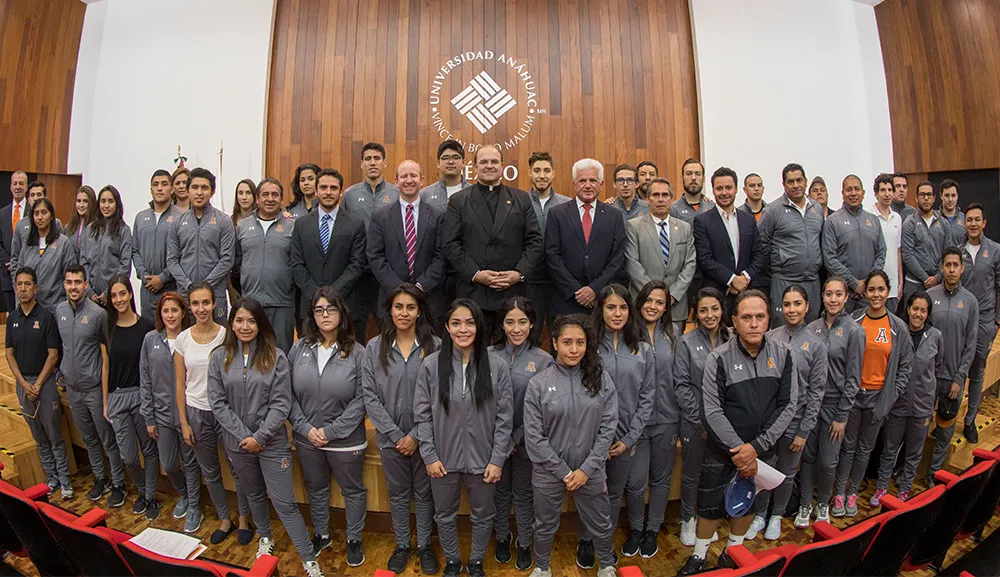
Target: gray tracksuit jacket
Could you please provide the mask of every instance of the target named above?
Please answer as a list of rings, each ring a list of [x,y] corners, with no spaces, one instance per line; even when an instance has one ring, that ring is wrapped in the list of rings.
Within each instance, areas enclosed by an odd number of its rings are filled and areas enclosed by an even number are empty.
[[[174,363],[173,356],[167,343],[165,331],[151,331],[145,335],[141,351],[139,371],[140,381],[139,389],[141,402],[140,411],[146,425],[174,428],[180,431],[179,415],[177,410]]]
[[[531,379],[552,365],[554,361],[549,353],[526,342],[515,350],[510,344],[494,346],[491,350],[507,363],[510,371],[513,405],[513,420],[512,441],[515,446],[523,446],[524,442],[523,413],[525,392]]]
[[[937,374],[938,378],[956,382],[964,386],[976,351],[978,334],[979,313],[978,302],[973,294],[960,285],[953,291],[948,292],[943,283],[926,290],[933,302],[931,324],[944,334],[944,357]]]
[[[100,345],[108,345],[109,339],[107,312],[88,298],[83,298],[74,311],[67,299],[56,306],[55,314],[62,343],[62,355],[60,368],[66,387],[79,391],[87,391],[101,388],[102,358]]]
[[[463,371],[461,354],[457,348],[452,351],[453,381],[450,387],[449,410],[445,410],[439,399],[438,365],[441,350],[425,357],[418,375],[414,399],[414,414],[421,454],[425,463],[430,464],[440,460],[448,473],[483,474],[487,465],[503,466],[511,451],[511,439],[513,419],[512,392],[510,374],[506,363],[495,354],[488,354],[492,380],[493,395],[478,408],[472,393],[474,372],[463,388]]]
[[[824,223],[821,206],[810,199],[806,202],[805,217],[788,197],[784,195],[766,208],[758,224],[762,249],[769,264],[764,267],[770,277],[791,281],[813,281],[818,279],[819,271],[823,263],[821,240]]]
[[[383,179],[373,191],[367,181],[354,184],[343,191],[342,198],[342,206],[345,211],[352,213],[362,219],[365,223],[366,233],[371,220],[372,212],[377,208],[392,204],[399,200],[399,191],[397,186]]]
[[[647,202],[639,197],[637,192],[633,198],[631,207],[626,207],[624,201],[620,198],[615,198],[611,205],[622,211],[625,221],[626,221],[643,216],[649,213],[649,206]]]
[[[905,222],[908,217],[912,215],[919,214],[918,210],[914,207],[907,204],[903,201],[892,201],[891,206],[892,210],[900,214],[902,221]]]
[[[555,364],[531,379],[525,397],[524,419],[525,423],[525,446],[536,471],[544,470],[560,481],[578,468],[591,480],[602,481],[606,479],[607,452],[614,436],[617,422],[617,396],[613,382],[607,372],[603,372],[601,390],[593,396],[583,385],[580,366],[571,368]]]
[[[824,314],[806,327],[813,332],[816,337],[824,341],[827,354],[828,375],[820,411],[820,420],[829,423],[836,422],[841,423],[846,422],[855,402],[856,396],[859,391],[863,360],[866,343],[864,331],[847,313],[843,312],[834,319],[831,327],[827,326]]]
[[[925,222],[921,214],[915,213],[905,219],[901,231],[901,253],[905,277],[917,282],[923,283],[929,276],[935,276],[941,282],[942,276],[940,267],[942,254],[945,248],[952,246],[954,242],[951,233],[950,226],[935,213],[929,227]]]
[[[979,305],[978,339],[976,353],[981,356],[987,356],[997,331],[997,326],[1000,321],[1000,307],[997,307],[997,294],[1000,289],[1000,244],[982,236],[982,242],[974,263],[967,245],[962,245],[964,269],[960,284],[975,296]]]
[[[65,269],[79,260],[76,249],[67,237],[61,235],[58,239],[46,247],[43,253],[39,254],[38,245],[26,246],[17,257],[12,257],[11,274],[16,282],[16,271],[23,267],[29,267],[35,270],[37,283],[36,299],[39,304],[54,314],[57,304],[66,300],[66,296],[63,282]]]
[[[938,216],[943,222],[948,224],[951,230],[952,238],[956,246],[960,246],[965,244],[967,240],[967,234],[965,226],[965,216],[964,212],[960,210],[956,210],[956,214],[953,219],[946,216],[940,211],[936,211]]]
[[[241,288],[244,295],[252,297],[268,307],[293,307],[295,297],[290,262],[290,255],[294,225],[294,220],[285,219],[280,213],[265,232],[255,213],[253,217],[245,219],[236,227],[236,252],[234,269],[239,271]]]
[[[945,348],[941,331],[928,325],[917,343],[912,343],[913,351],[912,368],[909,381],[903,394],[898,397],[890,412],[891,416],[920,418],[929,417],[933,414],[937,397],[937,373],[943,361]]]
[[[365,409],[361,379],[362,371],[361,367],[364,349],[355,343],[349,355],[337,347],[324,367],[319,367],[316,353],[317,345],[299,339],[292,346],[288,355],[291,377],[292,400],[288,419],[292,426],[294,441],[311,446],[308,435],[311,428],[321,429],[328,440],[327,446],[341,448],[360,446],[367,442],[364,423]]]
[[[832,214],[825,220],[822,239],[823,255],[823,262],[829,274],[841,276],[846,280],[850,290],[854,290],[861,279],[865,278],[870,271],[884,268],[886,248],[879,219],[874,215],[860,208],[854,210],[844,207]]]
[[[267,450],[288,448],[288,441],[284,423],[288,417],[292,404],[291,383],[288,360],[280,349],[275,349],[275,366],[266,375],[244,365],[244,357],[238,350],[227,371],[224,366],[226,351],[221,345],[210,354],[208,384],[208,394],[214,416],[223,430],[223,443],[226,450],[237,453],[247,453],[238,446],[242,440],[251,436]],[[249,349],[249,365],[253,364],[258,345],[255,341]]]
[[[674,363],[674,350],[675,344],[658,325],[655,331],[655,337],[652,347],[654,358],[654,375],[655,391],[653,408],[646,426],[647,430],[653,427],[679,423],[681,418],[680,410],[675,394],[675,387],[673,371]],[[644,335],[649,335],[647,331]]]
[[[96,223],[92,223],[81,237],[80,258],[80,264],[86,269],[89,285],[88,294],[101,294],[106,293],[108,288],[107,283],[112,276],[121,273],[127,276],[131,273],[132,249],[133,241],[131,229],[123,222],[116,240],[106,231],[96,237],[92,235]]]
[[[311,212],[318,205],[318,199],[314,198],[311,208],[306,209],[305,200],[294,202],[283,209],[291,214],[291,220],[295,220]]]
[[[827,387],[828,365],[826,343],[804,325],[793,328],[786,324],[767,333],[768,339],[785,344],[792,352],[798,379],[799,392],[797,409],[787,430],[791,434],[807,439],[818,423],[819,413]]]
[[[700,326],[694,330],[684,334],[678,339],[673,370],[675,396],[683,420],[694,425],[699,432],[704,432],[704,424],[702,420],[702,378],[706,360],[713,349],[708,331]],[[729,338],[729,331],[724,327],[719,328],[717,345],[721,347]]]
[[[431,205],[443,210],[447,208],[448,202],[447,188],[443,179],[421,189],[419,194],[421,200]],[[462,174],[461,190],[469,186],[469,184],[465,179],[464,173]]]
[[[20,254],[21,248],[26,242],[31,228],[31,220],[27,218],[23,218],[17,225],[13,232],[11,243],[11,249],[10,254],[12,260],[17,258]],[[67,234],[63,229],[63,223],[58,219],[54,219],[52,226],[57,234]],[[12,269],[12,273],[17,269]]]
[[[884,383],[873,411],[873,415],[876,421],[883,421],[889,414],[895,404],[898,397],[904,394],[909,381],[912,365],[913,348],[907,323],[891,313],[888,313],[892,335],[891,348]],[[867,309],[855,312],[854,320],[859,324],[867,313]]]
[[[175,290],[176,284],[167,266],[167,240],[169,231],[174,221],[180,218],[185,213],[172,204],[157,218],[152,208],[147,208],[136,215],[133,226],[132,262],[138,279],[142,281],[146,275],[157,275],[164,284],[163,290]]]
[[[759,455],[767,455],[785,432],[797,411],[799,390],[797,373],[792,354],[788,347],[765,337],[756,357],[752,357],[746,350],[737,336],[710,353],[703,376],[704,420],[708,434],[708,447],[728,456],[729,450],[749,442]]]
[[[609,330],[600,348],[600,355],[604,369],[609,375],[614,383],[618,398],[618,424],[613,441],[622,441],[628,449],[632,449],[639,439],[651,415],[656,394],[655,377],[655,361],[652,349],[647,342],[640,342],[637,351],[633,353],[621,338],[616,349],[612,345],[613,339]]]
[[[670,216],[677,218],[693,225],[694,220],[697,215],[707,212],[716,207],[716,204],[703,195],[697,209],[688,202],[684,193],[682,193],[679,199],[671,205],[670,212]]]
[[[180,218],[175,220],[168,233],[167,264],[170,273],[177,282],[178,289],[185,295],[193,282],[200,281],[208,282],[215,290],[216,297],[224,300],[227,283],[234,259],[235,247],[235,233],[231,218],[209,204],[204,210],[200,220],[195,217],[193,208],[184,213]]]
[[[392,346],[388,366],[384,371],[379,361],[379,353],[382,336],[378,335],[367,343],[362,360],[362,383],[366,410],[369,418],[376,429],[376,440],[379,448],[395,448],[397,442],[408,435],[417,440],[417,433],[413,415],[413,400],[417,377],[427,348],[418,344],[412,349],[408,358],[404,358],[394,342]],[[433,337],[435,351],[440,345],[440,339]]]

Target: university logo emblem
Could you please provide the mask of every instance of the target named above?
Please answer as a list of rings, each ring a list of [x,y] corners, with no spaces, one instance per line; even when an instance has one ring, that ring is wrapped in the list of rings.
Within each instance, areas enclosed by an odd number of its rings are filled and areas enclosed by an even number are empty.
[[[843,328],[838,328],[837,332],[836,333],[835,332],[836,336],[841,337],[843,336]]]
[[[172,216],[168,216],[167,222],[173,222],[173,218],[175,218]]]
[[[214,217],[212,217],[209,222],[210,225],[212,225],[216,224],[216,218]]]
[[[88,318],[85,314],[82,318],[81,323],[84,324],[88,324]]]
[[[806,343],[805,341],[801,347],[801,350],[805,351],[809,351],[809,343],[807,340]]]
[[[286,470],[289,466],[289,461],[287,457],[283,457],[281,461],[281,468]]]
[[[871,227],[872,225],[870,219],[866,219],[866,226]]]
[[[39,329],[40,328],[39,321],[36,320],[33,325],[34,330],[35,329]]]
[[[534,362],[529,362],[526,368],[527,373],[528,372],[536,372],[536,367]]]
[[[502,116],[517,104],[516,100],[485,71],[484,71],[470,81],[469,85],[452,100],[452,104],[476,126],[480,133],[484,134],[497,123]]]
[[[282,226],[281,224],[277,224],[276,227],[276,232],[282,232]]]
[[[874,342],[879,343],[887,343],[888,341],[886,330],[885,328],[879,328],[878,332],[875,338]]]
[[[767,365],[766,365],[768,369],[772,369],[776,367],[774,360],[772,357],[768,357],[767,361]]]
[[[389,203],[390,201],[390,199],[388,195],[384,195],[383,199],[383,203]]]
[[[957,306],[958,309],[962,309],[964,308],[963,303],[961,300],[959,300]]]

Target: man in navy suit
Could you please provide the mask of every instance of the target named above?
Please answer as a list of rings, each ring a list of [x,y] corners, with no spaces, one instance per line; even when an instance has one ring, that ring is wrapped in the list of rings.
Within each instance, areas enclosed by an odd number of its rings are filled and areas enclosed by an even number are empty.
[[[440,223],[444,214],[442,210],[421,199],[419,194],[423,183],[423,171],[419,164],[412,160],[403,160],[396,169],[396,185],[399,190],[399,200],[387,206],[377,208],[372,214],[367,236],[367,256],[370,268],[379,285],[379,306],[376,310],[376,315],[380,320],[384,314],[382,306],[389,295],[398,285],[407,282],[416,284],[427,296],[436,331],[442,330],[443,324],[438,324],[439,316],[444,314],[446,306],[442,284],[444,277],[444,260],[438,244]]]
[[[694,220],[693,227],[697,264],[703,275],[703,286],[715,287],[726,295],[727,307],[732,312],[731,306],[736,295],[748,288],[761,272],[764,256],[760,243],[756,220],[748,211],[736,210],[734,202],[737,188],[737,175],[731,168],[721,167],[712,174],[711,183],[716,205],[713,209],[698,215]],[[728,320],[731,315],[723,315]]]
[[[595,305],[598,293],[608,284],[624,281],[625,247],[625,224],[623,213],[612,205],[600,202],[597,198],[603,185],[603,165],[594,159],[586,158],[576,162],[571,169],[576,200],[552,207],[548,215],[545,230],[545,254],[548,266],[550,284],[549,313],[551,317],[575,313],[589,313]]]

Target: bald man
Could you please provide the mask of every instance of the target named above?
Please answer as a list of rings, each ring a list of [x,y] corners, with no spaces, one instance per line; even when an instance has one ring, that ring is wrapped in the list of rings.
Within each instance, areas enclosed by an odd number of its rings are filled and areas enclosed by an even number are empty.
[[[439,248],[439,233],[444,211],[420,199],[419,193],[424,183],[423,169],[414,160],[403,160],[396,169],[395,183],[399,190],[399,200],[373,211],[367,237],[367,257],[373,274],[379,285],[379,305],[375,312],[379,319],[385,314],[384,304],[390,293],[400,284],[405,282],[414,283],[427,295],[432,318],[437,319],[444,314],[446,306],[443,293],[444,263],[442,252]],[[435,321],[436,332],[442,331],[442,325]]]

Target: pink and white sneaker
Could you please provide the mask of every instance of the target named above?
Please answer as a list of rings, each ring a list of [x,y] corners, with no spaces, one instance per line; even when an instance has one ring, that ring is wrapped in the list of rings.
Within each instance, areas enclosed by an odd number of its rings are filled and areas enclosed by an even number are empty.
[[[879,507],[882,499],[887,493],[886,489],[878,488],[870,500],[870,504],[874,507]]]
[[[909,500],[911,496],[909,491],[903,491],[899,493],[897,498],[901,501],[905,501]]]

